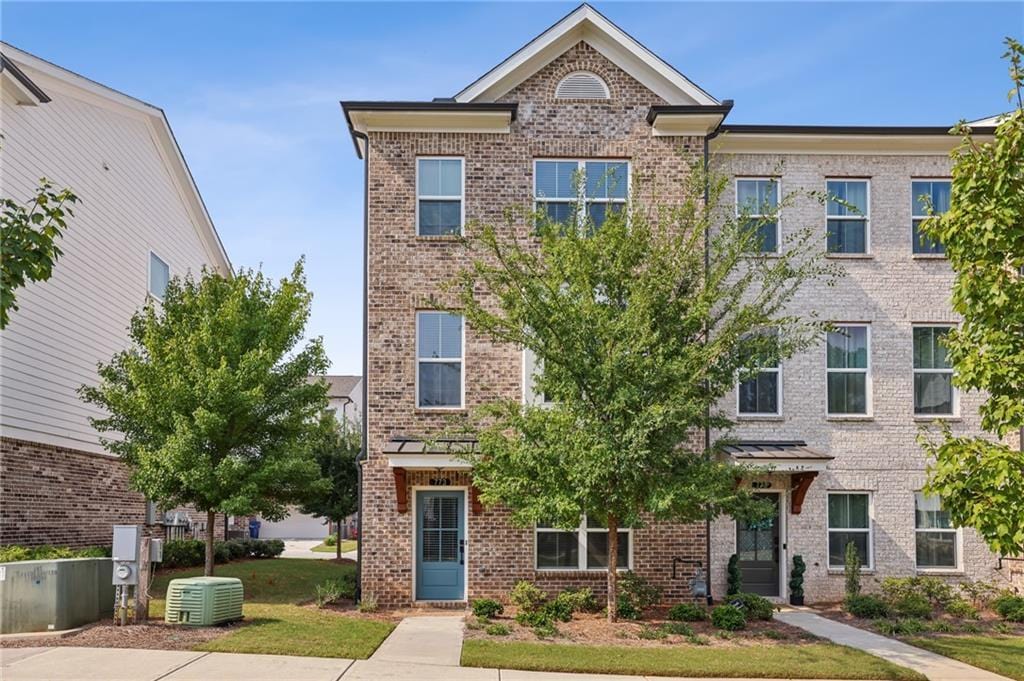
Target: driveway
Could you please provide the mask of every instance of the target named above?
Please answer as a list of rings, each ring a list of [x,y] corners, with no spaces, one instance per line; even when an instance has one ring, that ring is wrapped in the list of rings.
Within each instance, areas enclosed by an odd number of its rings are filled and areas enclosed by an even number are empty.
[[[281,556],[284,558],[295,558],[329,560],[335,558],[335,552],[315,552],[311,549],[322,543],[323,539],[284,539],[285,549]],[[356,560],[357,556],[357,551],[342,552],[342,558],[352,560]]]

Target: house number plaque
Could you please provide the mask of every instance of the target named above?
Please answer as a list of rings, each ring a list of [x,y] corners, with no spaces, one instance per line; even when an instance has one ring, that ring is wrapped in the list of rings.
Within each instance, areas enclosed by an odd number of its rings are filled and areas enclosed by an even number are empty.
[[[432,486],[451,486],[452,484],[451,480],[447,478],[431,478],[428,483]]]

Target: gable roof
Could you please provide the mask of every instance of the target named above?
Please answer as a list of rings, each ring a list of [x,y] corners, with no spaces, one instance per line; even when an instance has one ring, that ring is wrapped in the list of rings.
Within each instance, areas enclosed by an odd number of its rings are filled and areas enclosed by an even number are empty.
[[[176,183],[192,222],[205,246],[211,261],[222,274],[232,275],[232,266],[189,168],[163,110],[151,104],[130,96],[19,49],[5,42],[0,41],[0,48],[3,52],[4,72],[10,68],[12,77],[17,74],[30,79],[48,78],[53,87],[68,86],[82,93],[84,97],[101,98],[107,106],[122,107],[145,116],[159,150],[166,162],[169,174]]]
[[[50,97],[12,61],[5,54],[0,54],[0,72],[4,77],[9,78],[8,82],[14,89],[14,93],[18,103],[33,106],[50,102]]]
[[[621,29],[585,2],[453,97],[458,102],[492,102],[534,74],[578,42],[584,41],[668,103],[674,105],[720,105],[720,102]]]

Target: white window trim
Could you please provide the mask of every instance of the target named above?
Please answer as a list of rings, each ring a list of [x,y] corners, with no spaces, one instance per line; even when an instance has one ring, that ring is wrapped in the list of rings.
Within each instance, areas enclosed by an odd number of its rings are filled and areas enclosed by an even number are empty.
[[[631,195],[632,171],[632,164],[629,159],[617,158],[535,158],[533,162],[533,171],[532,188],[534,211],[539,210],[541,203],[552,203],[581,204],[580,212],[577,216],[577,223],[581,225],[586,218],[587,206],[591,203],[616,204],[627,206]],[[625,163],[627,174],[626,198],[599,198],[591,199],[585,196],[585,187],[582,193],[572,198],[560,197],[550,198],[537,196],[537,165],[542,162],[571,163],[577,163],[577,173],[581,173],[585,176],[586,163],[591,162],[618,163]]]
[[[522,396],[523,404],[544,407],[550,407],[554,402],[544,399],[542,395],[538,394],[535,387],[534,374],[539,370],[539,363],[536,357],[529,348],[524,348],[522,352]]]
[[[425,314],[456,314],[433,310],[415,310],[415,338],[414,342],[415,364],[414,371],[415,393],[415,409],[421,411],[457,411],[465,408],[466,364],[465,360],[466,348],[465,342],[466,330],[466,323],[464,315],[458,314],[462,321],[461,329],[460,358],[420,358],[419,353],[419,337],[420,315]],[[419,390],[419,363],[452,363],[456,361],[460,363],[460,405],[436,406],[421,406]]]
[[[147,280],[146,285],[147,295],[160,303],[164,303],[164,297],[156,295],[151,289],[153,269],[153,258],[157,259],[167,267],[168,277],[168,283],[171,278],[171,270],[170,263],[150,248],[147,263]]]
[[[837,177],[825,177],[826,195],[828,195],[828,182],[863,182],[866,186],[866,207],[863,215],[846,215],[842,216],[829,214],[829,201],[825,200],[826,222],[826,255],[830,257],[862,257],[871,254],[871,223],[870,219],[871,211],[871,178]],[[865,241],[865,250],[861,252],[833,252],[827,251],[828,225],[828,220],[860,220],[864,221]]]
[[[565,530],[558,528],[542,528],[535,526],[533,547],[534,551],[533,569],[538,572],[606,572],[607,568],[602,567],[592,568],[587,566],[587,541],[590,533],[608,533],[608,528],[587,528],[586,523],[586,517],[584,514],[578,527],[573,530]],[[551,533],[556,532],[561,533],[572,532],[576,534],[578,545],[578,560],[577,567],[538,567],[537,562],[537,541],[539,533]],[[632,528],[619,528],[618,533],[628,533],[628,558],[626,567],[617,568],[617,573],[633,570],[634,536]]]
[[[913,367],[913,329],[920,328],[944,328],[949,329],[956,328],[956,324],[948,323],[923,323],[912,323],[911,348],[912,394],[912,408],[915,419],[955,419],[960,417],[960,406],[959,391],[957,387],[951,383],[952,387],[952,412],[944,414],[937,414],[917,413],[916,408],[916,392],[913,387],[917,384],[913,380],[918,373],[948,374],[952,379],[954,372],[954,368],[942,369],[926,369]]]
[[[828,348],[826,335],[825,359],[826,377],[825,404],[827,417],[836,418],[871,418],[873,414],[872,356],[872,341],[871,324],[862,322],[834,322],[835,327],[861,327],[866,329],[867,351],[867,366],[863,368],[832,368],[828,366]],[[866,395],[865,404],[865,413],[842,412],[836,413],[829,411],[828,388],[828,377],[830,373],[866,373],[865,386]]]
[[[910,244],[912,257],[921,258],[946,259],[946,255],[944,251],[941,253],[919,253],[914,250],[916,242],[914,234],[914,222],[918,220],[924,220],[934,216],[914,214],[914,210],[916,206],[916,197],[913,192],[913,184],[916,182],[945,182],[951,184],[952,180],[950,177],[913,177],[910,179],[911,187],[911,201]]]
[[[415,227],[417,237],[433,238],[457,236],[461,236],[464,232],[465,224],[465,158],[461,156],[417,156],[415,160]],[[450,195],[421,195],[419,185],[420,169],[420,161],[429,161],[432,160],[459,160],[460,168],[461,192],[458,196]],[[451,201],[458,200],[460,204],[460,223],[457,233],[447,234],[424,234],[420,233],[419,210],[421,200],[442,200]]]
[[[962,528],[954,527],[949,529],[921,528],[916,527],[917,495],[923,490],[914,490],[914,504],[915,544],[914,548],[915,556],[915,571],[919,573],[958,573],[963,571],[963,537]],[[918,533],[953,533],[955,538],[955,564],[951,566],[921,566],[917,564],[917,539]]]
[[[770,251],[759,251],[760,254],[780,254],[782,246],[782,217],[779,205],[782,196],[781,183],[781,178],[768,176],[736,176],[734,183],[734,193],[735,217],[739,218],[742,212],[740,208],[738,186],[741,181],[771,181],[775,183],[776,189],[776,213],[775,217],[776,227],[776,246],[774,250]],[[767,216],[759,213],[749,213],[747,217],[760,219]]]
[[[846,564],[840,565],[834,565],[829,562],[829,542],[832,532],[866,532],[868,536],[868,563],[861,566],[863,570],[874,571],[874,526],[875,520],[874,497],[873,492],[869,490],[828,490],[826,494],[826,542],[825,549],[827,569],[833,571],[844,568]],[[829,506],[829,498],[834,495],[868,495],[868,528],[833,528],[829,526],[828,510]]]

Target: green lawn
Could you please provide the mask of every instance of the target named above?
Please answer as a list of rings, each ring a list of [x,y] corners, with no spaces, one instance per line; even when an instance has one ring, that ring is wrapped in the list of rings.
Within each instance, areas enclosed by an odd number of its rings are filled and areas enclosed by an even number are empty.
[[[364,659],[369,656],[392,630],[394,625],[384,622],[349,617],[298,605],[313,599],[315,585],[355,570],[354,565],[315,560],[278,558],[237,562],[216,566],[216,576],[241,578],[246,596],[242,611],[248,624],[223,637],[202,644],[196,649],[206,651],[297,655]],[[150,615],[155,618],[163,616],[165,591],[171,578],[202,575],[202,568],[160,573],[153,581]]]
[[[462,662],[464,666],[546,671],[672,676],[782,678],[883,679],[902,681],[925,681],[925,676],[854,649],[827,643],[753,646],[726,650],[709,647],[680,646],[668,647],[631,647],[567,645],[479,640],[468,640],[463,645]]]
[[[358,543],[356,540],[343,540],[341,546],[342,553],[357,550]],[[310,549],[315,552],[332,553],[332,554],[336,553],[336,546],[329,546],[324,543],[322,543]]]
[[[913,638],[905,639],[908,643],[964,662],[983,669],[1020,681],[1024,681],[1024,637],[968,636],[943,636],[930,638]]]

